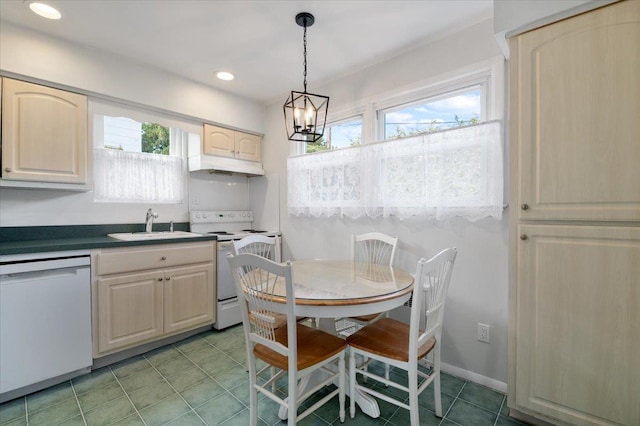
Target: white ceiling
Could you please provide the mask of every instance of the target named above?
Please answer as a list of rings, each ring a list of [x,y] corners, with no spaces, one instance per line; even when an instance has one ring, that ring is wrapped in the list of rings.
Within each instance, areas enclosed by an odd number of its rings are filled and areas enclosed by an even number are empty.
[[[295,14],[305,11],[314,14],[316,21],[308,30],[308,90],[312,93],[314,87],[378,62],[389,59],[401,52],[431,41],[492,16],[493,0],[451,0],[375,1],[355,0],[282,1],[124,0],[44,0],[62,12],[62,19],[53,22],[32,14],[27,3],[20,0],[0,0],[0,18],[15,24],[90,47],[121,55],[219,89],[263,103],[270,103],[281,97],[285,99],[289,90],[302,90],[302,45],[303,29],[295,23]],[[217,70],[232,71],[237,78],[230,82],[223,82],[214,77]]]

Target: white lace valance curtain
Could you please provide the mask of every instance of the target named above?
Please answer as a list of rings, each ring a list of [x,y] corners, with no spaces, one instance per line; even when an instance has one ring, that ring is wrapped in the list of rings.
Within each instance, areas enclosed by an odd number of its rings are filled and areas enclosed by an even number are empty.
[[[441,219],[453,217],[463,217],[472,221],[486,217],[501,218],[503,209],[503,154],[500,122],[495,121],[409,138],[364,145],[352,148],[288,158],[288,214],[299,216],[381,217],[396,216],[402,219],[413,216]]]
[[[162,203],[181,203],[183,196],[183,181],[182,158],[174,156],[122,151],[109,149],[94,149],[94,200],[98,202],[139,202]]]

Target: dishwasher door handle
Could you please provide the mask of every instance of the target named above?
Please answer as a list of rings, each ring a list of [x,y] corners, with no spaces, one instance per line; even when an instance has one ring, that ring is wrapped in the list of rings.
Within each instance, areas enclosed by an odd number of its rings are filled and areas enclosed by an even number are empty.
[[[37,271],[19,272],[16,273],[0,274],[1,285],[18,283],[24,281],[32,281],[55,278],[72,277],[78,275],[79,270],[87,268],[89,266],[85,266],[81,267],[73,267],[57,269]]]

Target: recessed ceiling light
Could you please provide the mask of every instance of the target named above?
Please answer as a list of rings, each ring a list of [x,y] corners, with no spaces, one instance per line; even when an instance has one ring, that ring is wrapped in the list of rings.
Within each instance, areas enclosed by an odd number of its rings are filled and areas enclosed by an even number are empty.
[[[44,3],[33,2],[29,4],[30,9],[35,13],[45,18],[50,19],[56,20],[61,18],[61,14],[58,10],[51,6]]]
[[[232,73],[224,71],[220,71],[216,73],[217,78],[227,81],[233,80],[236,77]]]

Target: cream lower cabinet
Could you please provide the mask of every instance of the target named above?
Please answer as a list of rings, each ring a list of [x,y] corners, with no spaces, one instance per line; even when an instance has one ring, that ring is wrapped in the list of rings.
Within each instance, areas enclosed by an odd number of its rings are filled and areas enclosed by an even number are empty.
[[[510,390],[510,396],[515,395],[514,408],[569,424],[584,425],[640,425],[640,227],[602,226],[519,225],[518,229],[516,315],[511,321],[515,326],[515,350],[517,366],[515,373],[515,388]]]
[[[94,357],[98,357],[184,331],[213,323],[215,316],[215,250],[213,242],[174,244],[94,250],[92,254],[93,283]]]

